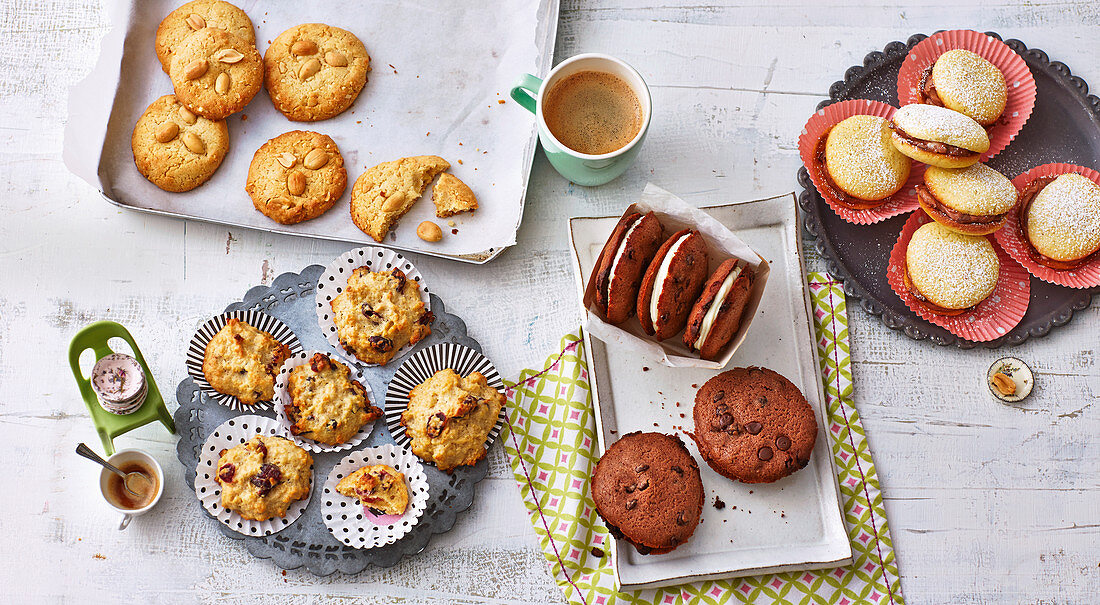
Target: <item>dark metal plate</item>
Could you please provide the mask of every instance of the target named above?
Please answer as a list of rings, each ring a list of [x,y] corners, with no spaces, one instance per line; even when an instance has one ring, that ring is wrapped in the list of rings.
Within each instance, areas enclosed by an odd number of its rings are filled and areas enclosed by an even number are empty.
[[[427,508],[417,525],[404,537],[393,544],[371,549],[357,549],[346,546],[333,537],[321,518],[321,498],[314,495],[300,518],[284,530],[266,537],[246,536],[236,533],[208,514],[196,497],[194,505],[196,512],[209,518],[209,523],[230,538],[243,540],[248,551],[259,558],[270,558],[281,568],[292,569],[304,566],[312,573],[323,576],[339,571],[351,574],[360,572],[369,565],[392,567],[405,556],[420,553],[433,535],[452,529],[458,515],[472,504],[476,484],[487,475],[487,457],[473,466],[457,468],[449,475],[428,464],[424,465],[430,488]],[[270,286],[251,288],[241,301],[229,305],[225,311],[243,309],[262,311],[281,320],[293,330],[305,349],[334,352],[318,327],[315,309],[315,286],[325,267],[313,265],[304,269],[301,274],[287,273],[278,276]],[[254,413],[274,417],[274,411],[234,411],[209,399],[188,376],[179,385],[175,394],[180,407],[173,415],[181,438],[177,445],[177,457],[184,467],[187,486],[193,492],[199,453],[207,436],[224,421],[243,413]],[[409,354],[434,344],[444,342],[461,344],[481,352],[481,346],[468,336],[464,321],[447,313],[441,300],[432,293],[431,308],[436,318],[432,325],[432,334],[416,346]],[[381,407],[388,382],[401,363],[396,359],[386,366],[365,368],[364,373],[374,394],[375,404]],[[313,490],[319,490],[333,467],[350,452],[312,453],[314,460]],[[378,420],[371,436],[353,450],[395,442],[384,421]]]
[[[953,345],[966,349],[980,345],[989,348],[1020,344],[1030,337],[1046,336],[1052,328],[1069,323],[1075,311],[1088,307],[1094,294],[1100,293],[1100,287],[1084,290],[1072,289],[1031,278],[1031,303],[1020,324],[1006,335],[983,344],[958,338],[943,328],[927,322],[906,307],[887,282],[886,272],[889,255],[908,215],[900,215],[873,225],[852,225],[835,215],[816,191],[805,168],[799,169],[798,180],[803,190],[798,198],[804,229],[826,261],[829,272],[844,283],[845,293],[867,312],[880,317],[885,325],[918,340],[928,339],[939,345]],[[1028,48],[1018,40],[1006,40],[1006,44],[1022,56],[1036,79],[1037,97],[1033,114],[1014,140],[988,163],[1011,179],[1037,165],[1055,162],[1067,162],[1100,170],[1100,99],[1088,93],[1088,85],[1060,62],[1050,61],[1044,51]],[[897,106],[897,74],[908,51],[927,36],[917,33],[905,42],[895,41],[865,57],[863,65],[853,66],[829,89],[830,99],[819,104],[818,108],[849,99],[871,99]],[[997,33],[985,32],[999,39]]]

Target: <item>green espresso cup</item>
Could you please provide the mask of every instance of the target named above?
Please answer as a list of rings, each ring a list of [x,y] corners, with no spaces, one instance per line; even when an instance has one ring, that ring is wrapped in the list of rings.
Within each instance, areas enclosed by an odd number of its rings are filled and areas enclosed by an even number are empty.
[[[633,162],[637,156],[650,124],[652,112],[650,92],[645,82],[635,69],[618,59],[604,54],[589,53],[574,56],[558,64],[543,81],[530,74],[523,74],[512,89],[510,95],[518,103],[536,116],[539,139],[544,152],[555,169],[564,177],[574,183],[585,186],[602,185],[620,176]],[[619,78],[629,86],[641,105],[642,111],[642,125],[635,137],[628,143],[612,152],[596,155],[582,153],[569,148],[558,141],[547,126],[543,113],[544,94],[566,77],[586,71],[609,73]]]

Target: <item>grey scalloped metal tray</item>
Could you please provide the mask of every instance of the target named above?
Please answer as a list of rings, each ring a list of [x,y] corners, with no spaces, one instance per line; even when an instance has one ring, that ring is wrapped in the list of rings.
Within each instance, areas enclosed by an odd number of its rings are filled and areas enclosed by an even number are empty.
[[[820,196],[804,167],[799,169],[798,180],[803,190],[797,198],[805,230],[826,261],[829,272],[843,283],[848,298],[857,300],[865,311],[880,318],[885,325],[915,339],[967,349],[980,345],[989,348],[1021,344],[1030,337],[1040,337],[1072,320],[1074,312],[1088,307],[1094,294],[1100,293],[1100,288],[1077,290],[1031,278],[1031,304],[1019,325],[997,340],[979,343],[959,338],[940,327],[927,322],[906,307],[887,282],[886,272],[889,255],[907,215],[898,216],[873,225],[852,225],[835,215]],[[1042,50],[1028,48],[1019,40],[1010,39],[1004,42],[1024,58],[1036,81],[1037,101],[1032,116],[1009,146],[988,162],[1011,179],[1036,165],[1064,161],[1100,170],[1100,98],[1088,94],[1088,85],[1061,62],[1051,61]],[[905,42],[895,41],[867,55],[862,65],[850,67],[829,89],[830,98],[820,103],[817,109],[847,99],[872,99],[897,106],[896,84],[899,67],[910,49],[928,36],[916,33]],[[985,34],[1001,39],[995,32]]]
[[[266,537],[246,536],[234,532],[207,513],[196,498],[195,510],[209,519],[210,524],[230,538],[242,540],[250,553],[259,558],[269,558],[285,570],[304,567],[316,575],[325,576],[338,571],[350,574],[358,573],[370,565],[388,567],[423,550],[433,535],[450,531],[458,514],[468,509],[473,501],[476,484],[486,476],[488,468],[487,458],[470,467],[461,467],[449,475],[430,465],[424,465],[430,488],[428,505],[418,524],[405,537],[390,545],[371,549],[357,549],[346,546],[333,537],[321,518],[321,498],[313,497],[301,517],[284,530]],[[299,274],[287,273],[278,276],[270,286],[252,287],[241,300],[228,305],[224,311],[243,309],[262,311],[283,321],[295,332],[305,349],[336,352],[325,339],[317,324],[314,288],[325,267],[311,264]],[[223,422],[242,413],[217,403],[202,393],[189,376],[179,384],[175,396],[180,405],[174,416],[180,437],[177,447],[177,457],[184,467],[187,486],[193,492],[199,453],[206,437]],[[406,355],[437,343],[445,342],[462,344],[481,352],[481,345],[468,336],[465,323],[459,317],[447,313],[441,300],[432,293],[431,308],[435,316],[431,335]],[[389,380],[400,365],[402,357],[383,367],[369,367],[364,372],[379,406]],[[330,471],[348,452],[314,453],[314,490],[319,489]],[[384,422],[379,420],[369,438],[354,450],[395,442]],[[274,416],[274,411],[249,411],[267,416]]]

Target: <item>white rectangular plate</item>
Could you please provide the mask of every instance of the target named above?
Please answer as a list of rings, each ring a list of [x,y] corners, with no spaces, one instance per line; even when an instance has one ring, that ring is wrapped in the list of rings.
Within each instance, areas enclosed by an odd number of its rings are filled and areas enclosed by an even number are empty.
[[[223,164],[207,183],[187,193],[168,193],[147,182],[134,167],[130,141],[135,122],[151,102],[174,89],[153,51],[158,22],[184,0],[108,3],[113,29],[103,38],[99,61],[90,76],[71,90],[64,156],[67,166],[119,207],[280,233],[371,244],[376,243],[351,222],[349,208],[352,183],[370,166],[408,156],[434,154],[449,160],[452,173],[468,184],[479,198],[479,210],[455,216],[457,232],[436,216],[429,189],[384,241],[385,246],[483,264],[515,242],[537,139],[533,116],[507,99],[512,84],[522,73],[546,74],[552,59],[558,12],[558,0],[525,0],[518,2],[437,3],[416,1],[383,3],[335,2],[266,2],[235,0],[254,22],[260,54],[281,31],[304,22],[328,23],[351,31],[361,39],[372,59],[368,82],[353,105],[337,117],[313,123],[291,122],[276,110],[264,90],[241,112],[228,118],[231,148]],[[294,225],[280,225],[255,210],[244,188],[253,153],[269,138],[296,129],[316,131],[333,137],[344,157],[348,173],[348,188],[333,208],[319,218]],[[446,236],[438,243],[423,242],[414,233],[421,220],[432,220],[444,227]]]
[[[852,554],[840,506],[835,467],[824,428],[828,426],[802,263],[794,194],[755,201],[705,208],[771,263],[772,276],[746,339],[728,367],[763,366],[779,372],[799,387],[818,414],[819,435],[810,463],[805,469],[771,484],[744,485],[721,476],[704,463],[690,437],[683,435],[683,440],[700,465],[706,496],[701,524],[688,542],[665,555],[640,555],[626,542],[617,539],[612,559],[622,588],[658,587],[708,579],[753,575],[789,570],[834,567],[850,563]],[[668,367],[630,352],[614,350],[585,334],[586,353],[591,374],[600,454],[620,436],[633,431],[693,432],[692,408],[697,387],[720,372],[715,370]],[[618,217],[571,218],[570,227],[579,299],[597,258]],[[721,511],[713,505],[717,496],[727,505]]]

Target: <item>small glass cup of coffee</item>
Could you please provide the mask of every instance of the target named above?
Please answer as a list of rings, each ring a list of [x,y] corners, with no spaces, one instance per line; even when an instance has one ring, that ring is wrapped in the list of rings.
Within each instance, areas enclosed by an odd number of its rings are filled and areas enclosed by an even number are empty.
[[[135,449],[125,449],[117,452],[107,460],[124,473],[139,472],[149,478],[149,484],[140,489],[142,481],[130,481],[137,494],[128,491],[122,477],[104,468],[101,471],[99,483],[101,494],[111,508],[122,514],[118,530],[125,530],[132,519],[148,512],[157,504],[163,492],[163,471],[155,459],[145,452]]]
[[[522,106],[535,114],[540,142],[550,162],[561,175],[579,185],[592,186],[604,184],[620,176],[635,159],[649,127],[652,112],[650,91],[637,71],[623,61],[607,55],[589,53],[574,56],[557,65],[543,81],[530,74],[523,74],[511,91],[511,97]]]

